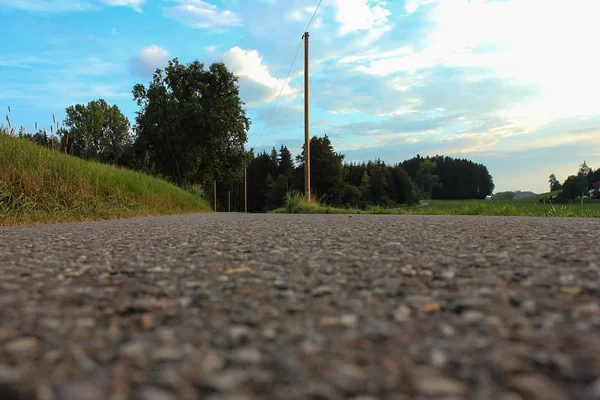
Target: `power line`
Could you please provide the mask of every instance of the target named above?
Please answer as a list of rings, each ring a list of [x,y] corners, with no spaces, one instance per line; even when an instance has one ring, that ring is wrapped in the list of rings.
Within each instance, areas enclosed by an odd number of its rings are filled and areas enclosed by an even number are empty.
[[[304,40],[304,36],[303,35],[297,48],[293,59],[287,74],[273,108],[270,113],[266,123],[261,132],[253,147],[256,147],[257,143],[262,137],[273,115],[278,104],[286,84],[288,80],[292,70],[298,54],[302,44]],[[323,0],[320,0],[305,30],[306,33],[311,25],[313,21],[315,16],[321,5]]]
[[[306,29],[305,30],[306,33],[310,27],[316,14],[320,7],[323,0],[320,0],[308,24]]]
[[[263,135],[272,117],[280,99],[292,69],[303,41],[303,39],[301,39],[293,59],[292,64],[291,64],[287,74],[286,78],[283,83],[279,94],[277,98],[273,108],[270,113],[266,123],[261,133],[256,141],[254,146],[252,147],[256,147],[256,145],[260,139]]]

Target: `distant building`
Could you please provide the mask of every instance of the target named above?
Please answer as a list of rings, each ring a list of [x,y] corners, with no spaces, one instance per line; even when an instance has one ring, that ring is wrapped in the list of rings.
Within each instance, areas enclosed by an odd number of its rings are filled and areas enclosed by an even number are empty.
[[[590,190],[589,197],[592,198],[600,198],[600,181],[593,183],[593,188],[594,189]]]

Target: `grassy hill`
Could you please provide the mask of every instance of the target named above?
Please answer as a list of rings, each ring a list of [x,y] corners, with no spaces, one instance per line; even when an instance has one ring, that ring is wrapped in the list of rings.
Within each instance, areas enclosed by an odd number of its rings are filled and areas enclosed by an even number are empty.
[[[206,201],[165,181],[123,168],[87,161],[52,150],[44,148],[26,140],[0,133],[0,226],[6,225],[122,218],[129,217],[187,213],[208,212],[211,208]]]

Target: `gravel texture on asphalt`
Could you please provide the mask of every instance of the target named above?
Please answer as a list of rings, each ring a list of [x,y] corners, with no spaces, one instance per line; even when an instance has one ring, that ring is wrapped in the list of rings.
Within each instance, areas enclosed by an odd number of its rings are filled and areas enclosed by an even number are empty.
[[[0,228],[0,399],[80,400],[261,399],[479,399],[524,400],[600,399],[600,224],[597,220],[450,216],[294,215],[212,214],[9,228]]]

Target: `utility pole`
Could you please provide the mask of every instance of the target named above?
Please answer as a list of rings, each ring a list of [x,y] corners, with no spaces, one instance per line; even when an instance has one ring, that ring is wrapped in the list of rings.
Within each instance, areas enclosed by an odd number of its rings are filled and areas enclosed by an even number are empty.
[[[214,180],[213,190],[214,194],[214,210],[216,213],[217,209],[217,202],[216,185],[216,180]]]
[[[245,168],[244,171],[244,212],[246,215],[247,211],[247,168]]]
[[[309,33],[306,31],[303,37],[305,44],[305,59],[304,72],[305,76],[304,87],[304,110],[305,122],[304,120],[305,128],[305,194],[309,203],[311,200],[310,165],[310,117],[309,86]]]

